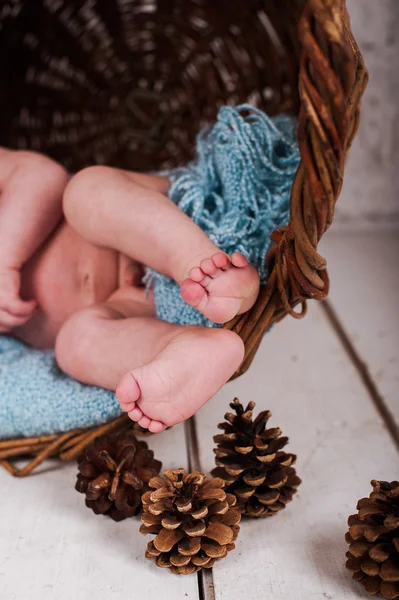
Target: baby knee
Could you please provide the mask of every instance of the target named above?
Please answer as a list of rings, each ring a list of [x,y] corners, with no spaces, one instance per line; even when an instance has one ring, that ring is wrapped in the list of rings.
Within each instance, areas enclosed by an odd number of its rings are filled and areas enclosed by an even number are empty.
[[[27,185],[36,187],[39,185],[48,192],[61,195],[67,184],[69,176],[67,170],[60,164],[45,155],[35,152],[22,150],[18,151],[13,151],[0,149],[2,155],[8,159],[8,163],[17,177],[21,177],[27,181]]]
[[[92,353],[92,349],[98,342],[98,337],[101,330],[99,316],[95,307],[91,307],[80,311],[71,316],[64,324],[58,334],[55,346],[55,353],[57,364],[62,371],[71,377],[85,383],[89,383],[91,366],[90,361]]]
[[[101,195],[99,192],[103,190],[113,170],[112,168],[101,166],[91,166],[81,170],[71,178],[66,187],[63,198],[63,207],[66,218],[73,221],[75,214],[79,214],[94,202],[97,204]]]

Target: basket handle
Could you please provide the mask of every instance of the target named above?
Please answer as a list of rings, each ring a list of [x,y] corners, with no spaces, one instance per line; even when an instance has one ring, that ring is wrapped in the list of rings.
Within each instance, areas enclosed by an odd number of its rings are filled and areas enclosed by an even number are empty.
[[[323,299],[328,295],[329,283],[325,260],[317,251],[317,246],[322,236],[332,223],[335,208],[342,186],[346,155],[357,129],[359,118],[361,96],[366,86],[368,77],[361,55],[351,32],[345,0],[308,0],[299,23],[299,38],[302,48],[299,78],[299,87],[301,102],[298,127],[298,142],[301,160],[291,192],[291,215],[288,227],[279,237],[275,266],[279,291],[285,310],[297,318],[293,305],[308,298]]]
[[[316,250],[322,236],[332,223],[335,205],[341,190],[346,156],[358,127],[360,108],[360,101],[368,79],[368,73],[351,31],[345,0],[307,0],[298,27],[302,50],[299,75],[299,87],[301,103],[298,126],[298,142],[301,158],[291,193],[290,224],[275,231],[271,237],[275,244],[270,250],[267,259],[270,266],[270,275],[267,284],[262,288],[257,301],[249,312],[232,320],[226,327],[236,332],[245,342],[245,357],[235,376],[241,375],[248,369],[264,334],[271,324],[280,320],[287,314],[300,319],[306,314],[306,300],[310,298],[321,300],[327,297],[329,289],[329,281],[324,258]],[[299,303],[303,307],[299,313],[294,310]]]

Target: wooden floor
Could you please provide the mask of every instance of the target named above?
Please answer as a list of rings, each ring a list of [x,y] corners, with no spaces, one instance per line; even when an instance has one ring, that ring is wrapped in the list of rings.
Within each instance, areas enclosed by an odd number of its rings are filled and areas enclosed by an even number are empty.
[[[370,492],[370,480],[374,478],[390,480],[399,479],[399,373],[398,369],[399,319],[398,313],[399,281],[399,235],[391,232],[385,234],[329,235],[321,250],[328,260],[332,286],[329,305],[311,304],[308,317],[301,322],[288,318],[266,336],[250,372],[240,379],[227,385],[186,427],[180,426],[148,440],[157,456],[163,459],[165,468],[183,466],[209,471],[213,465],[212,439],[232,397],[237,396],[244,402],[255,400],[259,410],[267,408],[273,412],[271,426],[280,426],[290,439],[288,450],[298,454],[297,470],[303,482],[296,497],[286,510],[271,519],[243,522],[235,551],[203,576],[178,577],[158,568],[143,558],[147,539],[138,534],[139,520],[133,519],[117,524],[105,518],[96,517],[85,508],[82,496],[73,490],[77,466],[48,462],[42,473],[23,480],[16,480],[0,471],[0,600],[101,600],[105,599],[236,600],[306,600],[310,599],[345,600],[368,597],[359,584],[354,583],[344,568],[346,519],[354,511],[357,500]]]

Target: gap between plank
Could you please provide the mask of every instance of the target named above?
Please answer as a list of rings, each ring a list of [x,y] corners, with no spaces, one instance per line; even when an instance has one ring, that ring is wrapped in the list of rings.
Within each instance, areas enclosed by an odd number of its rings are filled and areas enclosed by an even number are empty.
[[[194,416],[184,422],[185,428],[185,434],[187,451],[188,467],[190,471],[194,470],[201,471],[201,465],[199,447],[197,429],[197,422]]]
[[[188,467],[190,471],[196,470],[202,472],[200,457],[198,437],[197,422],[194,415],[184,423],[185,437],[186,441],[187,453]],[[198,581],[199,600],[216,600],[215,596],[213,574],[213,569],[203,569],[197,573]]]
[[[383,420],[398,450],[399,450],[399,429],[395,422],[395,420],[379,391],[371,375],[367,364],[362,360],[339,319],[337,314],[329,301],[325,300],[321,305],[331,325],[356,369],[376,408]]]

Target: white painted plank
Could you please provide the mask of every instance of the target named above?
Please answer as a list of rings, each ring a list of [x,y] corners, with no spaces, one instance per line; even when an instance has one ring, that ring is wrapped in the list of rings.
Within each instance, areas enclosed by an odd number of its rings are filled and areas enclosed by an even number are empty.
[[[198,436],[201,444],[201,466],[206,472],[213,467],[212,436],[218,432],[217,426],[235,395],[244,402],[256,400],[256,410],[270,409],[273,415],[269,425],[280,426],[290,440],[287,450],[298,454],[297,471],[303,482],[293,502],[280,514],[265,520],[245,520],[235,550],[214,566],[214,581],[217,600],[289,600],[319,599],[349,600],[368,597],[361,586],[353,581],[344,566],[347,546],[344,540],[347,517],[354,512],[357,500],[372,491],[369,483],[372,478],[393,479],[399,476],[398,455],[356,372],[319,306],[313,302],[306,320],[298,322],[287,318],[266,335],[252,367],[245,376],[227,385],[197,415]]]
[[[77,469],[75,464],[60,466],[56,469],[20,480],[14,479],[4,471],[0,470],[0,595],[2,600],[20,600],[24,598],[31,600],[104,600],[110,598],[117,600],[135,599],[198,600],[197,576],[177,577],[144,558],[145,547],[151,536],[143,537],[138,531],[140,524],[139,518],[133,518],[116,524],[110,519],[95,515],[84,506],[84,496],[74,490]],[[147,441],[157,457],[164,461],[164,468],[186,466],[186,453],[183,427],[179,426],[156,436],[150,436]],[[53,462],[47,462],[46,467],[54,466]]]
[[[323,255],[327,260],[331,281],[330,301],[353,344],[367,365],[380,393],[399,427],[399,313],[398,309],[399,289],[399,231],[394,232],[358,233],[342,236],[333,232],[326,237],[321,247]]]

